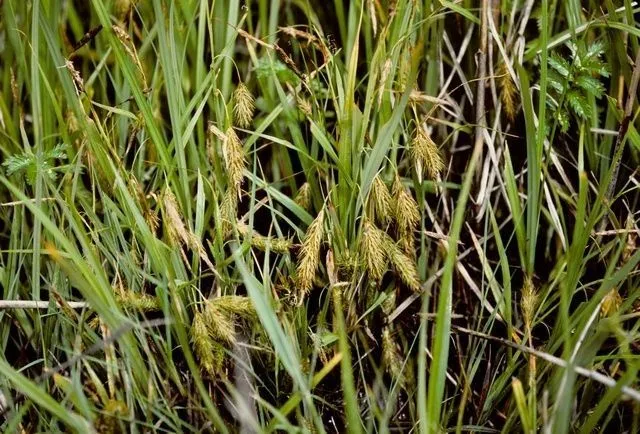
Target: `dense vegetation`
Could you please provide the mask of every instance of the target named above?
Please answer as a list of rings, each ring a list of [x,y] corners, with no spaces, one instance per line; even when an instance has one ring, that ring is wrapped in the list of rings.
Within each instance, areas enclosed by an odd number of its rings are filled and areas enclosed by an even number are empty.
[[[638,5],[630,0],[331,0],[146,0],[0,0],[0,346],[0,421],[3,432],[357,432],[638,432],[640,428],[640,252],[636,246],[640,217],[638,89],[640,58]]]

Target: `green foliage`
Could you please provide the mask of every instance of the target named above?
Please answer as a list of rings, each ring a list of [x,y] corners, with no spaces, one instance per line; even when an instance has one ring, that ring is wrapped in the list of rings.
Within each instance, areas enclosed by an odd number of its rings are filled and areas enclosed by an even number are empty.
[[[600,100],[605,90],[600,78],[609,76],[608,68],[601,58],[604,53],[604,43],[597,41],[585,48],[583,44],[570,42],[566,44],[570,52],[570,56],[566,58],[556,52],[552,53],[547,60],[550,68],[548,75],[548,84],[551,90],[552,99],[548,99],[552,117],[554,115],[560,126],[562,132],[566,132],[570,124],[569,113],[573,113],[579,120],[588,120],[592,115],[592,105],[589,99],[589,95]]]
[[[64,170],[64,166],[56,166],[56,160],[67,160],[67,145],[63,144],[58,144],[53,148],[43,153],[33,153],[29,151],[16,155],[10,155],[2,165],[6,167],[7,175],[19,174],[23,175],[29,184],[34,185],[37,174],[41,173],[53,182],[57,177],[57,173]]]
[[[640,191],[637,174],[640,120],[633,116],[626,135],[614,138],[622,120],[618,104],[628,91],[640,35],[634,2],[526,1],[302,0],[0,1],[0,59],[0,91],[0,387],[2,432],[373,432],[547,432],[640,431],[639,272],[638,238]],[[574,125],[576,134],[551,136]],[[616,170],[620,181],[605,195]]]

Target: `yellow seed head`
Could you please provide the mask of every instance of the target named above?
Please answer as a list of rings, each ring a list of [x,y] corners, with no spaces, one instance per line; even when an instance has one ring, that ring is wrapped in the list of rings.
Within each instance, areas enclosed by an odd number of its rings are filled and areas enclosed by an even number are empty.
[[[232,127],[229,127],[225,134],[225,139],[223,143],[223,155],[229,181],[229,185],[234,187],[239,190],[244,178],[244,171],[247,167],[247,163],[244,150],[242,143]]]
[[[248,128],[252,123],[255,107],[253,96],[245,84],[242,81],[236,88],[232,96],[234,120],[236,125],[242,128]]]
[[[227,316],[231,316],[236,315],[244,319],[255,322],[257,318],[256,312],[252,302],[248,297],[233,295],[226,296],[217,297],[208,301],[213,307],[227,314]]]
[[[381,68],[379,83],[377,92],[378,94],[378,105],[382,104],[382,99],[384,94],[387,81],[392,68],[392,59],[387,59]]]
[[[170,242],[175,246],[181,243],[191,247],[194,243],[193,237],[186,227],[184,223],[174,195],[170,189],[166,188],[163,194],[163,208],[164,222],[166,226]]]
[[[386,257],[384,247],[384,232],[373,225],[369,220],[365,220],[363,227],[363,231],[360,242],[360,248],[363,254],[366,268],[371,278],[376,281],[380,281],[386,270]]]
[[[316,272],[319,264],[320,252],[323,236],[324,212],[325,211],[321,210],[308,229],[303,242],[300,254],[300,259],[298,263],[297,270],[298,284],[300,289],[303,293],[307,293],[311,289]]]
[[[412,142],[411,150],[411,154],[415,167],[418,180],[422,182],[424,172],[431,178],[437,178],[444,168],[444,163],[438,147],[425,130],[419,126]]]
[[[65,65],[72,77],[76,92],[77,95],[80,95],[84,90],[84,83],[82,78],[79,72],[75,68],[74,64],[70,60],[66,60]]]
[[[615,314],[620,308],[622,304],[623,300],[616,288],[613,288],[607,293],[603,299],[601,307],[601,317],[609,317]]]
[[[388,316],[392,314],[396,307],[396,292],[393,290],[387,293],[387,297],[383,302],[381,306],[383,313]]]
[[[112,25],[112,29],[123,46],[127,54],[137,67],[143,85],[143,89],[148,89],[146,78],[142,64],[138,56],[137,51],[128,33],[119,26],[117,25]]]
[[[124,308],[145,312],[152,311],[156,311],[160,309],[160,304],[157,298],[149,295],[128,290],[121,290],[116,292],[116,299],[120,305]]]
[[[530,276],[526,276],[523,284],[522,291],[521,307],[523,318],[523,320],[528,332],[530,333],[538,301],[537,291]]]
[[[420,220],[420,212],[416,202],[407,190],[402,184],[399,177],[396,177],[393,187],[392,195],[396,200],[394,212],[398,230],[402,237],[409,236],[413,237],[413,233]]]
[[[217,308],[213,303],[207,302],[203,312],[204,319],[209,332],[214,339],[232,345],[236,342],[235,327],[233,319],[233,315],[229,315],[221,309]]]
[[[414,260],[404,253],[390,237],[386,234],[384,244],[390,263],[391,262],[403,283],[415,292],[419,292],[421,288],[416,265]]]
[[[514,120],[517,114],[517,89],[504,62],[499,67],[497,73],[499,78],[500,96],[505,113],[510,121]]]
[[[234,188],[228,188],[224,195],[222,202],[220,206],[221,222],[223,236],[227,237],[232,228],[232,226],[236,221],[238,202],[238,197]]]
[[[298,108],[306,117],[311,117],[313,113],[313,108],[310,102],[306,99],[300,96],[298,96],[296,100]]]
[[[283,254],[288,253],[293,243],[288,239],[273,237],[269,237],[262,235],[257,232],[252,230],[244,223],[237,223],[237,228],[239,233],[246,238],[250,236],[250,242],[252,246],[262,251],[266,251]]]
[[[393,200],[390,192],[386,185],[378,175],[374,179],[371,190],[371,195],[370,199],[373,203],[374,212],[376,220],[379,224],[385,225],[389,223],[392,217],[392,211],[391,209]]]
[[[295,203],[299,205],[302,209],[308,210],[311,204],[311,199],[310,184],[306,181],[300,188],[297,193],[294,199]]]
[[[398,346],[391,335],[389,327],[384,327],[382,335],[382,360],[386,370],[393,379],[397,381],[404,388],[406,378],[402,371],[403,361]]]
[[[214,345],[214,341],[210,335],[207,327],[205,318],[203,314],[198,311],[194,316],[190,330],[191,339],[193,344],[194,352],[202,369],[212,375],[221,368],[221,364],[218,363],[215,355],[216,351]]]

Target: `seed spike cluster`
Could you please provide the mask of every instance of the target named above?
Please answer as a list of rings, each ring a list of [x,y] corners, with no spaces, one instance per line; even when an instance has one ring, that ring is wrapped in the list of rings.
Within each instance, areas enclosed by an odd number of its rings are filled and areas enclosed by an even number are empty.
[[[230,186],[236,188],[239,194],[240,188],[243,182],[244,175],[244,171],[247,167],[247,163],[243,145],[233,128],[229,127],[225,133],[225,139],[223,142],[223,155],[224,159]]]
[[[184,224],[182,215],[178,207],[175,197],[169,188],[166,188],[163,194],[163,203],[164,219],[170,243],[175,246],[183,244],[194,251],[197,252],[200,258],[210,269],[215,270],[213,263],[210,260],[203,246],[200,241]]]
[[[420,220],[420,214],[418,206],[416,202],[407,190],[402,183],[397,175],[393,185],[392,194],[395,199],[395,204],[394,215],[397,225],[399,238],[403,240],[403,245],[409,248],[408,252],[413,250],[413,234]]]
[[[221,222],[222,233],[226,237],[230,232],[232,228],[233,223],[236,222],[237,209],[238,205],[238,196],[234,189],[228,188],[223,197],[222,202],[220,206]]]
[[[376,220],[379,224],[385,225],[389,223],[392,217],[392,204],[393,200],[388,188],[379,175],[374,178],[371,191],[371,199],[373,203],[374,212]]]
[[[535,311],[537,307],[538,299],[537,293],[531,277],[526,276],[523,284],[522,291],[521,308],[526,331],[530,334],[533,321],[535,315]]]
[[[294,199],[295,203],[305,210],[309,210],[311,203],[311,195],[310,184],[306,181],[300,188],[297,193]]]
[[[416,172],[419,182],[422,183],[425,172],[428,177],[433,178],[438,177],[444,168],[444,163],[438,147],[427,132],[422,127],[418,127],[413,139],[411,149],[411,156],[414,162]]]
[[[360,248],[364,257],[366,268],[371,278],[376,281],[380,281],[386,270],[386,256],[384,248],[384,232],[376,227],[367,219],[364,223],[360,244]]]
[[[248,297],[232,295],[206,300],[203,308],[195,313],[190,330],[191,337],[196,355],[201,363],[203,369],[212,375],[221,374],[225,358],[226,350],[236,345],[236,319],[241,318],[252,323],[257,322],[257,316],[253,305]]]
[[[388,326],[383,328],[382,339],[382,361],[385,368],[391,377],[397,380],[400,386],[404,387],[407,379],[403,373],[403,361],[398,346],[391,335],[390,329]]]
[[[273,237],[267,237],[251,229],[250,227],[243,223],[238,222],[237,227],[239,234],[246,238],[250,236],[250,242],[252,246],[262,251],[267,251],[282,254],[288,253],[293,243],[288,239]]]
[[[301,292],[306,294],[311,289],[316,272],[320,261],[320,249],[324,233],[323,227],[324,223],[324,210],[321,210],[309,227],[307,231],[301,248],[300,257],[297,268],[298,285]]]
[[[236,341],[235,327],[232,316],[226,314],[212,304],[211,303],[207,303],[203,312],[204,317],[209,331],[214,339],[233,345]]]
[[[386,84],[390,73],[392,68],[392,59],[387,59],[381,67],[379,83],[377,92],[378,96],[378,100],[377,102],[379,106],[382,102],[385,91]]]
[[[499,79],[500,95],[503,108],[507,117],[510,121],[514,120],[517,114],[517,89],[504,62],[499,67],[497,73]]]
[[[397,245],[389,236],[386,236],[384,245],[389,259],[394,267],[403,283],[415,292],[419,292],[421,288],[420,285],[417,269],[414,261],[404,252]]]
[[[160,310],[160,305],[158,300],[156,297],[141,293],[136,292],[129,290],[125,290],[121,291],[118,291],[116,295],[116,299],[121,307],[144,312]]]
[[[164,222],[167,229],[168,236],[170,241],[175,247],[182,243],[188,246],[192,246],[194,241],[192,236],[187,229],[184,223],[174,195],[170,189],[166,188],[162,196],[163,198],[163,206]]]
[[[118,25],[112,25],[112,29],[121,43],[125,50],[127,54],[137,67],[141,79],[143,84],[143,89],[148,89],[147,83],[146,76],[140,60],[135,46],[128,33],[124,30]]]
[[[396,307],[396,292],[393,290],[389,292],[387,292],[387,296],[385,300],[383,302],[381,306],[383,312],[387,317],[390,316],[395,309]]]
[[[617,288],[614,287],[606,294],[602,301],[600,313],[601,317],[609,317],[614,315],[620,308],[622,304],[623,300],[618,291]]]
[[[209,333],[204,315],[198,311],[194,316],[190,330],[191,339],[192,341],[195,354],[203,370],[212,375],[220,371],[222,367],[222,363],[216,356],[216,350],[214,342]]]
[[[246,320],[253,321],[257,321],[257,315],[253,304],[249,298],[245,296],[230,295],[226,296],[221,296],[207,301],[207,304],[212,306],[214,309],[218,309],[230,316],[236,315]]]
[[[248,128],[252,122],[255,109],[255,104],[253,96],[247,87],[243,82],[240,82],[236,88],[232,96],[234,120],[236,125],[242,128]]]
[[[300,96],[298,96],[296,100],[297,106],[298,108],[306,117],[311,118],[313,114],[313,108],[311,103],[306,99]]]

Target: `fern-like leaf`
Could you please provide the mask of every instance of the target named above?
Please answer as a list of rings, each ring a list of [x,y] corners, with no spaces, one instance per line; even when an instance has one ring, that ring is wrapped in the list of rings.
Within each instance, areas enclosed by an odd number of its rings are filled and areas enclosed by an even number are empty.
[[[15,173],[21,172],[26,170],[33,162],[33,155],[24,153],[22,154],[9,156],[6,161],[1,164],[6,167],[7,175],[11,176]]]
[[[574,112],[580,117],[586,119],[591,115],[591,109],[589,105],[587,100],[583,94],[576,90],[570,90],[567,94],[567,100],[570,106]]]
[[[571,66],[567,60],[555,53],[553,53],[548,60],[549,66],[561,76],[566,79],[569,77]]]
[[[590,76],[585,75],[581,75],[575,80],[576,85],[582,89],[586,92],[596,97],[596,98],[600,98],[605,90],[603,84],[598,80]]]

